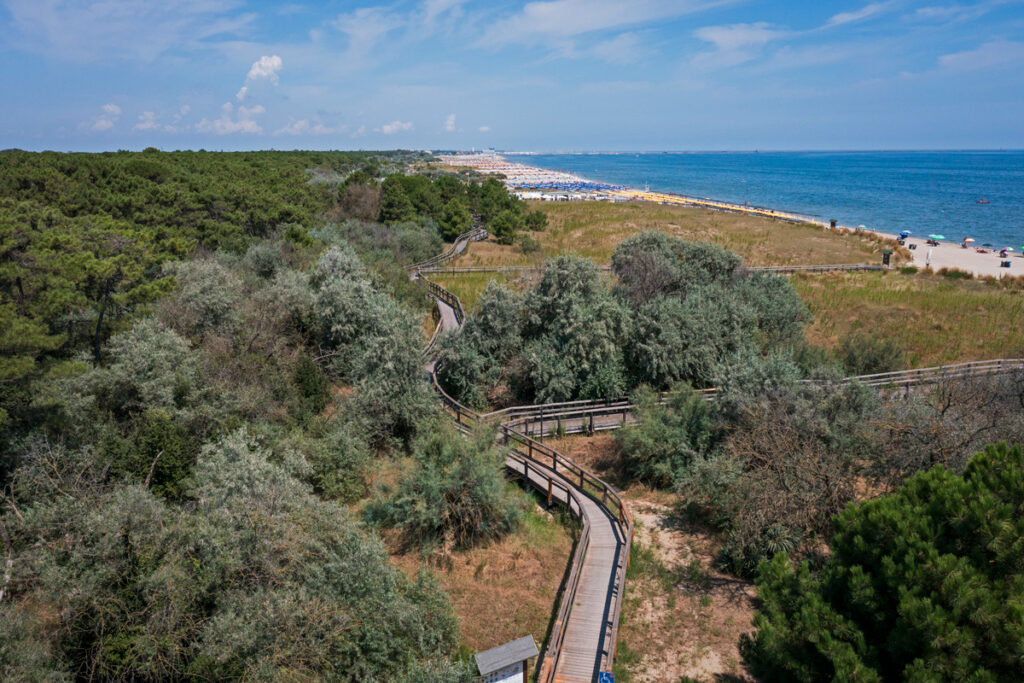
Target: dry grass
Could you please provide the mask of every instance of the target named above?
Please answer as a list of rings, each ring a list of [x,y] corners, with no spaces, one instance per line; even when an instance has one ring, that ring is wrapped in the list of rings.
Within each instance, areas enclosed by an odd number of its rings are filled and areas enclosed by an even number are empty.
[[[994,287],[982,281],[951,279],[937,275],[907,274],[896,272],[858,272],[793,276],[793,284],[812,310],[815,320],[807,330],[808,340],[834,350],[844,337],[855,332],[894,340],[907,352],[909,368],[945,363],[1024,356],[1024,293]]]
[[[531,635],[542,649],[554,610],[554,601],[567,568],[573,543],[570,531],[560,520],[536,506],[528,515],[518,532],[486,547],[452,554],[450,563],[440,567],[434,566],[417,553],[394,556],[394,562],[411,576],[423,566],[435,573],[449,597],[459,624],[464,646],[473,651],[482,651],[526,635]]]
[[[607,264],[615,246],[629,235],[640,231],[656,229],[693,241],[711,241],[739,253],[749,265],[771,265],[849,263],[880,263],[881,244],[869,236],[842,233],[784,221],[696,208],[667,206],[643,202],[614,203],[600,202],[531,202],[531,208],[540,208],[548,215],[549,225],[544,231],[530,234],[542,244],[542,254],[527,257],[513,247],[498,245],[492,241],[472,246],[469,253],[458,261],[461,265],[528,264],[566,251],[593,259],[596,263]]]

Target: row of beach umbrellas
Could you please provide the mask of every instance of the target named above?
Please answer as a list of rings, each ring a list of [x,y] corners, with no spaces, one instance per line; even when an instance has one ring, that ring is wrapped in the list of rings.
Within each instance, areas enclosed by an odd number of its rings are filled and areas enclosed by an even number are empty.
[[[946,236],[939,234],[929,234],[928,237],[933,240],[945,240]],[[905,238],[913,234],[911,231],[904,230],[899,233],[900,237]],[[964,239],[964,243],[973,243],[977,240],[969,237]],[[1014,247],[1006,246],[1000,250],[1011,251],[1015,251]],[[981,246],[990,248],[994,248],[992,244],[986,243]],[[1022,246],[1020,250],[1024,251],[1024,246]]]

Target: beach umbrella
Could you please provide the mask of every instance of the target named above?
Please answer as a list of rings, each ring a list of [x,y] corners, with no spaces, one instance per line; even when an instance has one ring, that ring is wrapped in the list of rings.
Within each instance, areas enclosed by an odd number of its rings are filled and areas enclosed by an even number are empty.
[[[964,242],[968,243],[972,243],[976,241],[975,240],[974,238],[966,238],[965,237]]]
[[[929,237],[930,238],[934,240],[942,240],[946,239],[944,235],[936,234],[930,234]]]
[[[905,237],[910,235],[913,234],[909,231],[904,230],[899,233],[899,235]]]
[[[1014,248],[1010,247],[1004,247],[1004,250],[1007,251],[1014,251]]]
[[[989,247],[989,248],[993,247],[993,245],[989,243],[985,243],[981,245],[984,247]]]

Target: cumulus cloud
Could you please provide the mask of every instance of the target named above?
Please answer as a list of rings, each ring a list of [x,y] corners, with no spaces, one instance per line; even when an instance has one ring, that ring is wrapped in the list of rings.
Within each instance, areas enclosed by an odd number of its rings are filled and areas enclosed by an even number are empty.
[[[344,127],[329,127],[317,122],[311,122],[306,119],[297,120],[292,119],[289,124],[275,131],[274,135],[323,135],[336,134],[343,131]]]
[[[201,132],[219,134],[219,135],[239,133],[247,133],[254,134],[261,133],[262,129],[252,117],[266,112],[263,106],[257,105],[252,107],[240,106],[236,110],[233,104],[227,101],[222,107],[222,113],[220,117],[212,121],[204,118],[196,125],[196,129]]]
[[[399,120],[396,120],[390,123],[385,124],[378,128],[375,128],[374,131],[389,135],[401,132],[411,131],[413,128],[412,122],[403,122]]]
[[[491,131],[491,128],[488,126],[482,126],[478,128],[479,132],[481,132],[486,133]]]
[[[277,85],[279,79],[278,74],[282,68],[283,64],[281,57],[274,55],[269,56],[261,56],[257,61],[253,63],[247,75],[246,80],[251,81],[265,78]]]
[[[87,122],[82,124],[83,127],[88,127],[95,131],[100,132],[112,129],[122,112],[121,108],[117,105],[113,103],[108,103],[101,106],[102,113],[93,120],[91,124]]]
[[[456,123],[456,115],[452,112],[446,119],[444,126],[444,130],[447,132],[454,132],[456,129],[455,121]]]
[[[367,130],[365,125],[360,125],[358,129],[352,133],[351,137],[355,138],[365,136]]]
[[[138,122],[133,126],[132,131],[145,131],[158,129],[161,125],[156,122],[155,113],[152,111],[144,111],[138,118]]]
[[[248,90],[248,86],[242,86],[236,94],[236,98],[239,102],[243,100]]]

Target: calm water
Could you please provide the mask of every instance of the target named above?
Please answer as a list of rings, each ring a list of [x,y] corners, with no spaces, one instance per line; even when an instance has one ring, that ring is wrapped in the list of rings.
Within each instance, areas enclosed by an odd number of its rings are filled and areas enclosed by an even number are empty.
[[[918,237],[937,232],[956,242],[968,235],[985,244],[1024,246],[1024,151],[1006,152],[851,152],[779,153],[681,153],[508,156],[512,160],[543,168],[575,173],[592,180],[682,194],[785,210],[837,221],[842,225],[861,225],[891,233],[910,229]],[[983,197],[989,204],[976,203]]]

